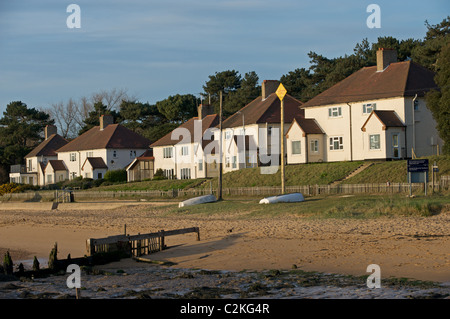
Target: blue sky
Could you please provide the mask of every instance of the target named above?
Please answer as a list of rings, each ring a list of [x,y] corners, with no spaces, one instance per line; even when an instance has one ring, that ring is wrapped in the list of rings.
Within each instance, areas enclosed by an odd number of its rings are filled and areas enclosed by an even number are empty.
[[[313,51],[331,58],[353,53],[353,47],[365,38],[374,43],[379,36],[393,36],[399,39],[413,38],[422,39],[426,33],[425,20],[432,24],[440,23],[450,12],[449,0],[409,1],[320,0],[310,1],[286,0],[277,1],[259,0],[171,0],[160,1],[144,0],[119,1],[115,0],[39,0],[0,0],[0,109],[1,115],[10,101],[21,100],[29,106],[38,108],[71,98],[77,99],[102,90],[124,89],[140,101],[153,103],[175,94],[199,94],[209,75],[233,68],[243,74],[255,70],[260,80],[277,79],[296,68],[309,67],[308,52]],[[66,24],[67,6],[73,2],[81,7],[81,29],[69,29]],[[369,29],[366,24],[367,6],[373,2],[381,7],[381,29]]]

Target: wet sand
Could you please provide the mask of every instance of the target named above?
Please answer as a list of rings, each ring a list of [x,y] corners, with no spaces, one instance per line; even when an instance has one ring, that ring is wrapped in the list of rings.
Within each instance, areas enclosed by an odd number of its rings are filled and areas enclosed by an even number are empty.
[[[351,219],[336,219],[314,220],[293,216],[270,218],[247,217],[245,212],[231,214],[197,215],[185,215],[167,214],[176,205],[172,202],[142,203],[127,202],[125,206],[110,205],[106,203],[94,205],[87,203],[61,206],[56,210],[17,209],[13,210],[0,207],[0,252],[2,257],[6,249],[10,250],[13,261],[31,259],[35,256],[46,259],[56,241],[58,245],[58,255],[63,259],[70,253],[73,258],[85,255],[85,243],[87,238],[99,238],[123,233],[125,223],[129,234],[154,232],[162,229],[167,230],[196,226],[200,228],[201,241],[196,241],[196,234],[190,234],[168,237],[165,243],[171,248],[148,256],[153,259],[174,262],[173,268],[191,268],[215,270],[263,270],[272,269],[289,270],[296,266],[300,270],[353,275],[358,276],[367,275],[366,269],[369,264],[379,264],[382,278],[394,277],[443,282],[450,282],[450,242],[449,231],[450,211],[431,217],[402,217],[361,220]],[[125,260],[123,267],[127,267]]]

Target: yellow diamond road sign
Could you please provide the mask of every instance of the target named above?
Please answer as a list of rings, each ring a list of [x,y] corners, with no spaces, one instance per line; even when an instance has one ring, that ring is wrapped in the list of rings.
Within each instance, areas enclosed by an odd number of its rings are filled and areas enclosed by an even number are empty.
[[[278,97],[279,97],[279,98],[281,102],[284,98],[287,92],[287,91],[284,86],[280,83],[280,84],[276,92],[275,92]]]

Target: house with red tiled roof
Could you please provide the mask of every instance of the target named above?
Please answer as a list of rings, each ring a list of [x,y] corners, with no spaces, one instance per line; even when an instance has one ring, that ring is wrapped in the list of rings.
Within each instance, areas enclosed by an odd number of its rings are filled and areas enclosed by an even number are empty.
[[[426,105],[425,93],[432,89],[437,89],[434,79],[434,73],[412,61],[397,62],[397,51],[389,49],[379,49],[377,53],[377,65],[363,68],[333,86],[302,105],[305,119],[314,119],[323,132],[322,138],[319,137],[318,152],[322,152],[321,160],[326,162],[377,159],[397,159],[436,154],[437,149],[443,145],[436,128],[436,123]],[[287,144],[300,140],[302,133],[299,129],[297,133],[290,132],[287,140]],[[308,151],[317,148],[310,141]],[[293,151],[298,152],[297,148]]]
[[[316,119],[294,118],[286,133],[286,163],[289,164],[309,163],[316,162],[323,162],[324,158],[324,132],[315,120]]]
[[[42,142],[29,153],[25,157],[26,165],[15,165],[11,166],[10,181],[12,182],[35,185],[45,185],[45,168],[50,160],[57,160],[58,158],[56,150],[67,144],[67,140],[57,134],[57,128],[53,125],[47,125],[44,130],[44,141]]]
[[[135,158],[140,156],[149,149],[150,141],[142,136],[119,124],[114,124],[112,115],[102,115],[100,118],[100,125],[94,127],[57,150],[58,160],[62,160],[67,168],[68,177],[71,179],[81,176],[85,178],[99,179],[104,177],[106,171],[111,170],[123,169],[132,162]]]
[[[42,185],[46,185],[53,184],[59,182],[65,181],[68,178],[67,169],[63,161],[61,160],[49,160],[46,165],[44,169],[44,177],[45,177]]]
[[[224,165],[224,172],[236,170],[249,167],[273,165],[279,165],[281,126],[281,101],[275,93],[279,86],[280,82],[275,80],[264,80],[261,85],[261,95],[238,111],[223,121],[222,128],[223,161]],[[285,135],[294,118],[304,118],[304,112],[302,108],[303,103],[286,93],[284,100],[284,129],[283,136]],[[272,163],[272,155],[276,155],[278,159],[276,162]],[[251,147],[249,148],[246,142],[247,140]],[[236,136],[241,137],[236,140]],[[246,136],[245,140],[242,136]]]
[[[208,105],[200,105],[198,109],[199,116],[192,118],[158,140],[151,145],[153,151],[155,172],[159,169],[163,170],[165,176],[170,179],[174,178],[185,179],[211,177],[217,176],[218,170],[218,159],[216,153],[217,144],[213,143],[214,139],[213,131],[215,127],[219,122],[219,116],[216,114],[212,114],[212,107]]]

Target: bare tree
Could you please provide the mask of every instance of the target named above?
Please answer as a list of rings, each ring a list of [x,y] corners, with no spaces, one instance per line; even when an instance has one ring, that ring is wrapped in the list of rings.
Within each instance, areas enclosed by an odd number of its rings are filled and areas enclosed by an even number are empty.
[[[120,105],[123,99],[124,100],[133,100],[134,98],[128,95],[127,90],[123,89],[117,89],[115,88],[109,91],[103,90],[99,92],[92,94],[91,99],[92,103],[101,102],[108,107],[106,108],[109,110],[115,109],[113,110],[119,110]]]
[[[43,110],[48,114],[54,119],[57,126],[61,135],[65,138],[71,138],[76,136],[79,128],[77,123],[78,109],[77,105],[71,97],[65,105],[63,102],[54,103],[48,108]]]
[[[80,98],[77,102],[71,98],[66,103],[60,102],[52,104],[50,108],[41,109],[48,114],[54,119],[60,133],[64,138],[72,138],[77,136],[80,129],[85,125],[84,121],[88,118],[90,112],[94,111],[94,104],[100,102],[107,106],[108,110],[115,110],[119,111],[122,100],[136,99],[127,94],[127,90],[115,88],[109,91],[103,90],[92,94],[88,97],[84,96]]]

